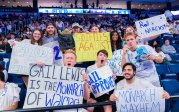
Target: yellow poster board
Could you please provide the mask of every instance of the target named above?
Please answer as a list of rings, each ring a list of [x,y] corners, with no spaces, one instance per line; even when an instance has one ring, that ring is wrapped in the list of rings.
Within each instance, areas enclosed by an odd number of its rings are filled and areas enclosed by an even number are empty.
[[[111,59],[112,57],[112,52],[110,40],[110,33],[108,32],[105,32],[101,33],[75,33],[74,35],[75,45],[77,57],[77,62],[94,61],[96,60],[97,56],[97,52],[100,50],[104,49],[108,51],[108,59]]]

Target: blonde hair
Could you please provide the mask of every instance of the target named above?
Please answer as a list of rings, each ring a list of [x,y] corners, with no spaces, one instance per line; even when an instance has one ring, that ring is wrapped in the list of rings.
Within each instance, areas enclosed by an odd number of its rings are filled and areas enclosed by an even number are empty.
[[[124,36],[125,41],[128,36],[133,36],[136,40],[137,35],[133,33],[128,33],[124,35]]]
[[[77,57],[76,52],[72,49],[67,49],[69,50],[65,50],[63,54],[64,55],[70,53],[71,53],[75,55],[75,60]]]
[[[126,31],[128,28],[132,29],[133,33],[135,33],[135,29],[131,26],[128,26],[125,31],[125,33],[126,35]]]

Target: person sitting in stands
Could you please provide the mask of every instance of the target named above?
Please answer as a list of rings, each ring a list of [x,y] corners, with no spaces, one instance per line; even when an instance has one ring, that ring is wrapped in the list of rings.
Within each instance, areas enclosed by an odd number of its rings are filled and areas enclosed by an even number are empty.
[[[166,39],[165,42],[164,46],[163,44],[161,48],[164,53],[167,54],[171,54],[176,53],[176,52],[175,48],[171,45],[170,44],[169,40]]]
[[[20,101],[19,95],[20,89],[21,88],[17,87],[19,86],[13,83],[5,83],[4,78],[4,74],[1,70],[0,73],[0,111],[3,110],[15,110],[18,106],[18,101]]]

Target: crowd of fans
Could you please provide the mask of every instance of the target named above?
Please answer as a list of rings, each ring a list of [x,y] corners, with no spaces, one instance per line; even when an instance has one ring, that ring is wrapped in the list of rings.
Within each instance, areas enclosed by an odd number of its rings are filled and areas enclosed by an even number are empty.
[[[132,83],[136,83],[140,86],[144,85],[143,89],[149,86],[161,87],[159,80],[157,72],[156,73],[155,63],[162,63],[165,61],[171,61],[170,55],[177,52],[175,48],[171,45],[169,40],[165,39],[162,45],[157,44],[157,38],[161,38],[163,36],[159,35],[143,39],[142,37],[138,36],[136,31],[135,22],[140,19],[144,19],[146,17],[137,17],[132,19],[128,16],[111,16],[99,17],[93,16],[89,17],[85,16],[64,16],[52,17],[48,15],[40,15],[35,17],[30,15],[8,15],[3,17],[0,21],[0,31],[2,44],[0,46],[0,52],[10,53],[12,52],[12,48],[15,44],[15,41],[23,42],[37,45],[41,46],[47,43],[59,40],[59,48],[64,51],[64,66],[74,67],[75,64],[81,67],[86,67],[88,73],[106,65],[108,54],[107,50],[100,50],[97,54],[97,58],[96,62],[78,63],[76,64],[76,55],[74,50],[75,46],[73,37],[75,33],[87,33],[110,32],[110,36],[111,42],[112,52],[116,52],[120,49],[124,50],[123,51],[121,66],[124,73],[123,81],[116,85],[127,87],[133,87]],[[7,104],[0,103],[0,110],[11,110],[17,108],[17,103],[19,100],[19,96],[16,94],[20,91],[17,86],[12,84],[12,85],[7,82],[7,72],[4,72],[2,67],[2,74],[0,71],[0,92],[6,90],[11,92],[13,87],[14,95],[12,100],[8,100]],[[113,91],[105,94],[96,99],[92,94],[88,95],[89,91],[88,84],[88,77],[85,73],[84,77],[85,85],[85,91],[84,99],[89,103],[93,103],[103,101],[115,101],[117,97],[113,94]],[[172,35],[172,38],[178,38],[179,32],[179,21],[168,21],[168,26],[170,29],[170,35]],[[149,56],[148,54],[144,61],[136,58],[136,48],[141,47],[145,50],[149,52]],[[112,107],[110,106],[104,106],[104,112],[112,112]],[[21,76],[26,86],[28,86],[28,76]],[[21,25],[20,29],[16,30],[16,32],[12,32],[14,27],[11,27],[14,25]],[[163,97],[167,99],[169,98],[168,93],[164,91]],[[24,25],[24,21],[28,18],[29,24]],[[5,36],[4,29],[5,27],[8,31],[8,34]],[[95,108],[87,108],[88,111],[93,111]],[[40,65],[44,65],[40,62],[36,62]],[[58,65],[58,61],[54,63]],[[147,83],[143,84],[147,79]],[[118,86],[115,90],[119,89]],[[124,83],[125,80],[128,83]],[[152,42],[151,46],[149,44]],[[133,78],[136,80],[131,80]],[[130,79],[131,81],[127,80]],[[116,77],[113,78],[116,79]]]

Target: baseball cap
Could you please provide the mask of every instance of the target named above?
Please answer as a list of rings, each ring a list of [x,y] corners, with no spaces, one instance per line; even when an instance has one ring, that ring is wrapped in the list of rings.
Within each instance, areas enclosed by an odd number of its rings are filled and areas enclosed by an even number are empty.
[[[72,26],[72,28],[76,26],[80,28],[80,25],[77,23],[73,23]]]

